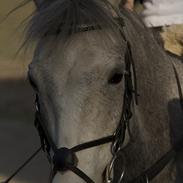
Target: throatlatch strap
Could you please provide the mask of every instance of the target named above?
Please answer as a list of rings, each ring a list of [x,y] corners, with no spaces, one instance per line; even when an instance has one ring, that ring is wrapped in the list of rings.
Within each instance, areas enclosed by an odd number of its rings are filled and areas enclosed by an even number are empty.
[[[148,181],[146,180],[150,181],[154,179],[165,167],[176,154],[176,153],[173,149],[171,150],[167,153],[152,166],[141,174],[141,175],[129,182],[127,183],[144,183],[144,181],[146,181],[145,183]]]
[[[149,181],[153,180],[165,167],[177,154],[178,153],[183,150],[183,136],[178,142],[174,144],[171,150],[169,151],[160,159],[151,167],[144,172],[138,177],[128,183],[144,183],[145,181],[147,182],[146,178],[147,180],[147,177]],[[175,66],[173,62],[172,63],[173,68],[175,76],[175,77],[177,84],[178,91],[180,100],[180,105],[183,113],[183,95],[181,87],[180,79],[179,78],[178,73]]]

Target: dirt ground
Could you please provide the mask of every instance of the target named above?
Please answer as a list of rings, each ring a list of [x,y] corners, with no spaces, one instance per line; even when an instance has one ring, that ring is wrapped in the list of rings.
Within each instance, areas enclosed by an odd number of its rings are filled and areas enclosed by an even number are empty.
[[[0,107],[0,182],[12,174],[15,169],[25,161],[27,157],[31,155],[39,146],[39,139],[36,131],[33,126],[34,110],[34,95],[32,90],[30,87],[26,78],[27,65],[31,59],[31,52],[26,56],[22,53],[16,54],[23,40],[23,29],[24,25],[19,24],[30,14],[33,9],[33,4],[31,4],[10,15],[7,19],[3,21],[6,14],[20,3],[23,0],[1,0],[0,3],[0,94],[1,98]],[[11,181],[11,183],[43,183],[47,182],[49,173],[48,170],[49,165],[43,153],[40,153],[24,170]]]
[[[23,40],[23,29],[24,25],[19,23],[33,11],[33,4],[30,4],[12,14],[4,21],[2,21],[8,12],[18,5],[23,0],[1,0],[0,3],[0,71],[0,94],[1,98],[0,107],[0,175],[0,182],[4,180],[8,176],[39,146],[39,139],[33,125],[34,111],[34,95],[32,90],[30,87],[26,78],[27,64],[30,62],[32,53],[31,52],[26,56],[22,53],[15,55]],[[28,166],[11,182],[14,183],[45,183],[48,176],[48,165],[47,161],[41,152],[38,157]],[[171,36],[167,34],[164,38],[169,41],[168,45],[173,48],[177,47],[177,43],[171,33]],[[176,31],[183,33],[183,27],[175,28],[173,34],[177,35]],[[182,54],[182,48],[178,49],[177,53]]]

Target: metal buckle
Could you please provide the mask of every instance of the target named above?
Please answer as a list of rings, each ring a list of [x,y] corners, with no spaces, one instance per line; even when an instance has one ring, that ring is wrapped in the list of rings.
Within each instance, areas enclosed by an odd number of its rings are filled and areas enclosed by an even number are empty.
[[[146,183],[149,183],[149,180],[147,174],[146,177]]]
[[[114,165],[114,163],[117,157],[118,156],[114,155],[111,161],[107,166],[106,171],[106,183],[112,183],[113,179],[112,177],[113,175],[112,176]]]
[[[113,175],[114,163],[117,157],[117,155],[121,149],[119,148],[117,152],[113,157],[111,161],[107,166],[106,171],[106,183],[112,183],[113,181]],[[125,170],[125,163],[126,165],[125,161],[125,157],[123,153],[121,151],[122,159],[123,168],[122,166],[122,172],[118,181],[117,182],[117,183],[121,183],[122,179],[124,178]]]
[[[117,147],[118,142],[117,138],[112,145],[111,147],[111,151],[112,155],[115,155]]]

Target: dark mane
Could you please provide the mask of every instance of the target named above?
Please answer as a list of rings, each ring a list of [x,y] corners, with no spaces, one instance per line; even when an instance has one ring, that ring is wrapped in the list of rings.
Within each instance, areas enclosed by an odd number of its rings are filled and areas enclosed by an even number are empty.
[[[109,28],[114,31],[118,30],[118,25],[114,19],[112,15],[112,11],[115,12],[114,9],[111,11],[112,8],[109,3],[105,0],[50,0],[52,1],[47,1],[41,5],[41,6],[33,15],[27,27],[26,33],[27,31],[26,40],[28,42],[33,41],[37,41],[47,35],[52,34],[56,34],[63,37],[71,34],[77,32],[79,27],[85,25],[94,25],[100,28]]]

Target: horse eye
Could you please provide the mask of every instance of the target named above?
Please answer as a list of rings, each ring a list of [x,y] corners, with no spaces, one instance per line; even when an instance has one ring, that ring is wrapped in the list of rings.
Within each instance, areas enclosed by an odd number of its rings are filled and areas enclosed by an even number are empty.
[[[112,75],[112,76],[108,81],[109,84],[116,84],[120,83],[123,77],[123,74],[121,73],[116,73]]]

